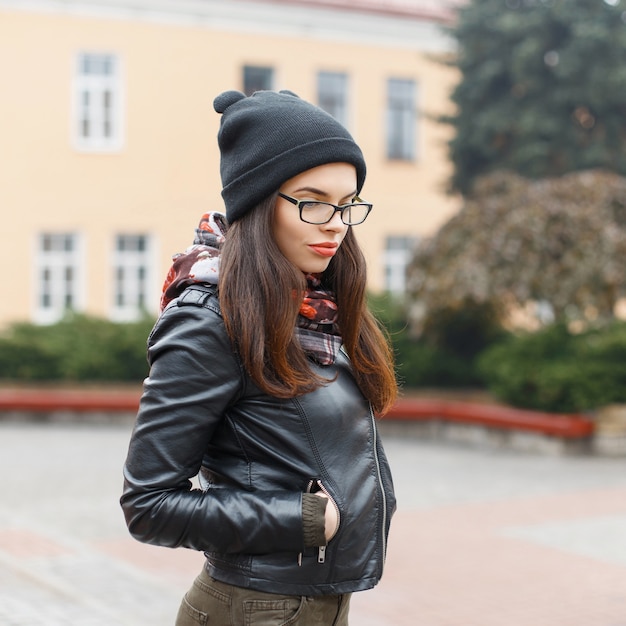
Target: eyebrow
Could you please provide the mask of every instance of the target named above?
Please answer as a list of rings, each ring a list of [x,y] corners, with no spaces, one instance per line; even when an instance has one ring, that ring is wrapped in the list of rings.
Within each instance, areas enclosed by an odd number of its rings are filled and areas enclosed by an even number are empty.
[[[306,186],[296,189],[291,193],[296,193],[307,192],[326,198],[328,198],[330,194],[322,190],[312,187]],[[352,193],[346,194],[343,198],[348,199],[346,198],[352,199],[357,196],[357,192],[355,189]]]

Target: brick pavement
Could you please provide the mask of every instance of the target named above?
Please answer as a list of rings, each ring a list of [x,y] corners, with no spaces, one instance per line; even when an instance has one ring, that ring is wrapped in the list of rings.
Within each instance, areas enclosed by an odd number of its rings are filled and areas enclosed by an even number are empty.
[[[393,522],[385,578],[375,590],[354,595],[351,624],[362,626],[626,626],[626,459],[526,454],[391,437],[386,442],[397,485],[400,507]],[[186,550],[172,550],[139,544],[128,537],[117,502],[130,425],[20,424],[0,422],[0,470],[3,478],[0,496],[0,626],[118,626],[171,626],[181,596],[201,566],[202,556]]]

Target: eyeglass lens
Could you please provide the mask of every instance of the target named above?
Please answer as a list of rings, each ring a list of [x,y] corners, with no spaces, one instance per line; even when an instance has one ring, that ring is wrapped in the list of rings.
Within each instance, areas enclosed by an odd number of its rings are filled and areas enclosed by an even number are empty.
[[[317,224],[322,224],[331,220],[336,210],[332,204],[317,202],[300,202],[302,220],[312,223]],[[350,225],[358,224],[365,220],[368,214],[369,209],[369,205],[365,204],[351,204],[345,206],[341,213],[342,219],[345,224]]]

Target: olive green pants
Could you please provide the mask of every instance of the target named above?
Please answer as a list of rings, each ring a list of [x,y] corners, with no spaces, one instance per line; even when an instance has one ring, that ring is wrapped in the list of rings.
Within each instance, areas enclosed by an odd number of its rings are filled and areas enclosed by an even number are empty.
[[[237,587],[214,580],[203,570],[183,599],[177,617],[176,626],[196,626],[200,625],[235,626],[348,626],[349,594],[326,596],[290,596],[261,592]]]

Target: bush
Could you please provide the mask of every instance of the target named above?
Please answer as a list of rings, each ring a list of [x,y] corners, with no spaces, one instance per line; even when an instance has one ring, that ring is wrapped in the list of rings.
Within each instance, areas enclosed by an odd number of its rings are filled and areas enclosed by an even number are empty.
[[[25,323],[14,324],[0,336],[0,378],[25,381],[98,381],[139,382],[147,375],[146,348],[146,339],[155,320],[149,318],[133,323],[119,324],[89,316],[71,314],[58,323],[48,326],[41,326]]]
[[[575,412],[591,410],[600,406],[617,402],[626,402],[626,323],[615,322],[602,329],[593,329],[580,334],[571,334],[563,324],[554,325],[537,332],[518,335],[488,349],[481,355],[478,362],[479,368],[490,390],[500,399],[515,406],[557,412]]]
[[[409,388],[430,387],[484,387],[485,383],[476,364],[476,358],[486,347],[502,339],[504,332],[497,322],[497,316],[491,305],[477,305],[469,302],[458,308],[450,308],[436,311],[425,320],[423,331],[418,338],[412,336],[408,328],[407,315],[402,304],[388,296],[370,296],[370,307],[389,332],[396,359],[398,378],[402,385]]]

